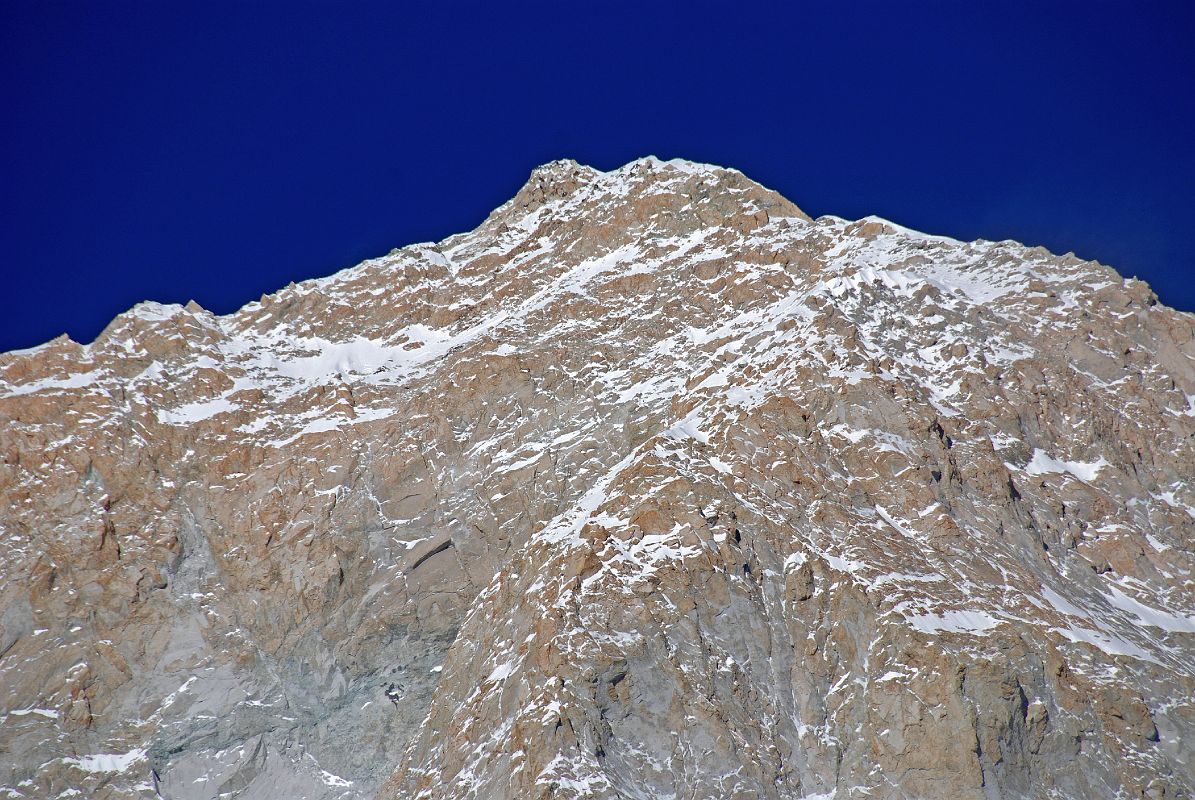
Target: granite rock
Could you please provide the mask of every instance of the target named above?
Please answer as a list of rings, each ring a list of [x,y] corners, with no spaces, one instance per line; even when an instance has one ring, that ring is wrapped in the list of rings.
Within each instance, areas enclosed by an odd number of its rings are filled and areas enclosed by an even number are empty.
[[[1160,305],[1146,285],[1099,264],[1010,242],[965,242],[914,232],[882,219],[815,218],[733,169],[647,158],[607,173],[566,161],[547,164],[473,232],[401,249],[326,278],[294,284],[224,317],[199,308],[144,303],[121,315],[89,346],[62,339],[0,357],[0,783],[6,798],[740,798],[1181,798],[1195,793],[1195,317]]]

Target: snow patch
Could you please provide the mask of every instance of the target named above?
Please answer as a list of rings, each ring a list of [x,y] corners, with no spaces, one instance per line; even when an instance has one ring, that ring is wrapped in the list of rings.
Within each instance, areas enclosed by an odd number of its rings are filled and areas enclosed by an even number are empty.
[[[1170,632],[1195,633],[1195,618],[1163,611],[1143,604],[1127,595],[1118,588],[1113,587],[1105,597],[1110,604],[1137,617],[1142,624],[1163,629]]]
[[[917,630],[925,633],[954,632],[978,634],[990,630],[998,625],[999,621],[986,612],[959,610],[951,610],[940,614],[926,614],[906,617],[907,621]]]
[[[1098,476],[1101,469],[1110,464],[1102,456],[1094,462],[1066,461],[1053,458],[1038,447],[1028,464],[1024,467],[1023,471],[1032,476],[1054,473],[1067,473],[1085,482],[1094,481]],[[1019,469],[1014,465],[1005,463],[1007,467],[1014,470]]]
[[[207,401],[198,401],[184,405],[172,410],[164,409],[157,410],[156,415],[159,422],[174,425],[186,425],[208,419],[222,413],[236,410],[238,407],[225,397],[221,396]]]
[[[84,373],[76,373],[64,378],[45,378],[22,384],[8,384],[3,390],[4,396],[20,396],[45,391],[80,388],[94,384],[100,377],[102,373],[98,370]]]
[[[63,758],[64,763],[75,766],[84,771],[94,773],[110,773],[123,772],[136,763],[146,759],[146,750],[142,748],[121,754],[95,754],[77,758]]]

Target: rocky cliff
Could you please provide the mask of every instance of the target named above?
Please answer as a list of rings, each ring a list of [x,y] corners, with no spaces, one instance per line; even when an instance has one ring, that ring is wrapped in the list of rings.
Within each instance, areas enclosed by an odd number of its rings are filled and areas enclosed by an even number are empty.
[[[1159,305],[1147,286],[1098,264],[1008,242],[963,242],[914,232],[880,219],[814,218],[734,170],[647,158],[606,174],[568,161],[549,164],[473,232],[398,250],[326,278],[293,285],[222,318],[200,308],[143,304],[116,318],[93,344],[57,341],[0,357],[0,791],[6,798],[738,798],[1179,798],[1195,793],[1195,317]]]

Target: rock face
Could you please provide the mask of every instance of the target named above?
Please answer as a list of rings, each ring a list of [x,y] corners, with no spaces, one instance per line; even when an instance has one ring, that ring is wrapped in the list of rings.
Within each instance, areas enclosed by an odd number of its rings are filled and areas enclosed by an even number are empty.
[[[1191,797],[1195,782],[1195,318],[1158,304],[1148,288],[1101,265],[1008,242],[957,242],[876,220],[813,219],[734,170],[647,158],[606,174],[568,161],[548,164],[474,232],[396,251],[327,278],[290,286],[223,318],[198,308],[139,304],[86,347],[64,339],[0,357],[0,785],[6,798],[852,798]]]

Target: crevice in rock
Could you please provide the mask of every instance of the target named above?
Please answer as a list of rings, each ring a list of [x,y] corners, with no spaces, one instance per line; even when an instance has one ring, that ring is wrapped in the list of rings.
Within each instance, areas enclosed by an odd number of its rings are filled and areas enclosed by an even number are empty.
[[[420,566],[432,557],[447,550],[453,546],[452,540],[448,540],[443,543],[419,558],[415,562],[408,571],[408,574],[414,572]]]

